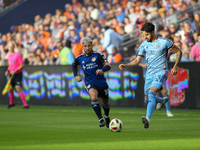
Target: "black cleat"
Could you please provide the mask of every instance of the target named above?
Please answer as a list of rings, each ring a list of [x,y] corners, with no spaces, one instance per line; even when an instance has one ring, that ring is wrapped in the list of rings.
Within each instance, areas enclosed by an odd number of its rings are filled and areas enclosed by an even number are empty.
[[[23,106],[22,109],[26,109],[30,107],[28,106]]]
[[[145,130],[146,129],[149,128],[149,122],[146,117],[143,116],[141,120],[144,125]]]
[[[99,123],[99,127],[101,127],[105,126],[105,123],[103,118],[99,120],[100,124]]]
[[[9,105],[5,108],[8,109],[11,107],[14,107],[16,105],[14,104],[10,105]]]
[[[106,123],[106,127],[109,128],[110,120],[109,116],[105,116],[104,114],[104,116]]]

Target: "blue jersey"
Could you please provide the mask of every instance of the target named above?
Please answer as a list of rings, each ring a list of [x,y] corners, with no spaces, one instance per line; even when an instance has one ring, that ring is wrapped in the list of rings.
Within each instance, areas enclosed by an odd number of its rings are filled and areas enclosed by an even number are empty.
[[[74,66],[82,65],[81,66],[84,72],[85,76],[85,84],[86,86],[91,84],[94,85],[102,87],[108,86],[105,78],[104,75],[96,75],[96,70],[98,69],[102,69],[105,64],[109,64],[108,63],[104,58],[104,55],[101,53],[94,51],[93,50],[93,54],[90,56],[86,56],[83,54],[79,55],[75,60],[73,63]]]
[[[142,63],[145,64],[147,63],[146,56],[147,55],[145,55],[142,60]],[[147,69],[143,68],[143,73],[145,79],[146,74],[146,70]],[[137,48],[136,53],[136,57],[137,57],[139,52],[139,48]]]
[[[153,42],[149,42],[145,41],[140,45],[139,50],[138,56],[142,56],[143,58],[146,54],[147,63],[148,61],[147,70],[147,75],[151,75],[156,73],[160,71],[164,71],[165,75],[167,76],[168,69],[167,66],[167,58],[168,50],[172,50],[175,46],[171,40],[164,38],[160,37],[156,37],[158,38]]]

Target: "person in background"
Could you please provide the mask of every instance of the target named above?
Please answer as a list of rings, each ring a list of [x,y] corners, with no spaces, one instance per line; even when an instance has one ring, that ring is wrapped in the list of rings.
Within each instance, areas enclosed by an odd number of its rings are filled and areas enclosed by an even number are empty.
[[[112,54],[113,54],[110,61],[112,63],[118,63],[123,61],[123,57],[121,53],[119,52],[118,51],[116,47],[113,47],[112,50]]]
[[[24,106],[21,108],[29,108],[29,106],[26,100],[25,95],[22,90],[22,72],[25,65],[23,60],[21,54],[14,51],[15,47],[15,46],[14,42],[9,42],[8,45],[9,52],[10,52],[8,56],[8,68],[6,72],[5,71],[5,76],[8,76],[10,74],[12,77],[11,83],[13,88],[10,92],[9,94],[10,102],[8,106],[5,108],[9,109],[11,107],[15,106],[14,99],[14,92],[13,94],[14,89],[18,92],[20,97],[22,101]]]
[[[61,50],[60,55],[61,60],[61,64],[64,65],[70,64],[71,65],[74,61],[75,59],[71,49],[71,41],[69,40],[67,40],[64,48]]]
[[[198,33],[198,42],[196,43],[195,44],[192,48],[190,54],[191,57],[190,57],[192,61],[200,61],[200,33]]]
[[[107,50],[108,54],[108,56],[107,60],[109,60],[112,56],[112,49],[113,47],[117,47],[122,44],[123,40],[123,37],[119,34],[115,32],[111,31],[113,30],[111,29],[107,26],[106,25],[105,30],[103,42],[103,47]]]

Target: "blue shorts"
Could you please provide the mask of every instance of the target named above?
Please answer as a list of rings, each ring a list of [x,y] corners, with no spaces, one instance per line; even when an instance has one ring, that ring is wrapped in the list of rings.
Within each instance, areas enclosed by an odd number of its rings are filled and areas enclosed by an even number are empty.
[[[156,88],[161,89],[162,84],[163,85],[166,85],[166,82],[167,78],[164,72],[165,71],[162,71],[155,74],[151,75],[146,75],[145,82],[144,91],[145,95],[149,95],[148,94],[150,87],[158,87]]]
[[[93,88],[97,90],[98,92],[98,97],[105,98],[103,99],[108,99],[109,97],[108,86],[103,87],[97,86],[90,84],[86,86],[85,87],[88,93],[90,89]]]

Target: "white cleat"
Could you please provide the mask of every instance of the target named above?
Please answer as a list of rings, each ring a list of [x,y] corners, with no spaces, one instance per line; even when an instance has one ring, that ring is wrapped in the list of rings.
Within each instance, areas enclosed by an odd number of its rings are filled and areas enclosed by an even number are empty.
[[[157,110],[160,110],[165,104],[165,103],[169,101],[169,98],[168,97],[164,97],[162,102],[157,104],[156,107]]]
[[[167,111],[166,113],[168,117],[173,117],[174,115],[170,112],[172,111]]]

